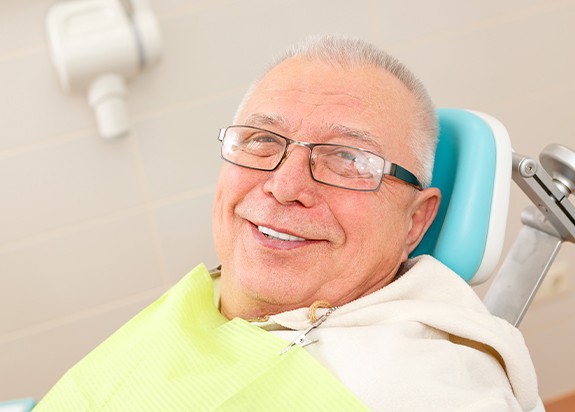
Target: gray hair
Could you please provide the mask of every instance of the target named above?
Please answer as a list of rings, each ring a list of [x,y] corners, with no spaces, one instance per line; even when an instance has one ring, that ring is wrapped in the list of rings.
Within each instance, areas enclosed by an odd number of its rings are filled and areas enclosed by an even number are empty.
[[[383,69],[394,76],[404,84],[414,97],[416,104],[416,110],[413,115],[412,134],[408,142],[409,148],[415,156],[417,163],[413,171],[419,178],[424,187],[428,187],[431,182],[438,132],[438,125],[435,108],[424,86],[411,71],[394,57],[373,45],[360,39],[338,35],[320,35],[310,37],[300,43],[296,44],[273,60],[260,77],[254,81],[244,96],[236,113],[236,120],[262,78],[275,67],[285,60],[295,57],[300,57],[329,64],[337,67],[348,68],[367,66],[372,66]]]

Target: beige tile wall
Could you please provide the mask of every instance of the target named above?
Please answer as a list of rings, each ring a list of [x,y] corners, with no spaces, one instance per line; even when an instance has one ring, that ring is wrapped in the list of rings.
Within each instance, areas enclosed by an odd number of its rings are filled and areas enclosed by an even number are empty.
[[[494,114],[508,126],[515,150],[534,156],[551,141],[575,147],[574,103],[575,85],[575,1],[511,0],[434,1],[332,0],[151,0],[159,19],[165,43],[163,62],[135,79],[129,86],[128,104],[134,133],[128,138],[105,142],[96,135],[92,114],[83,96],[63,94],[51,66],[43,30],[45,12],[57,0],[2,0],[0,10],[0,400],[26,396],[41,397],[63,372],[93,347],[202,260],[209,266],[218,262],[211,244],[210,211],[219,162],[216,129],[229,123],[244,89],[273,53],[310,33],[339,32],[360,36],[387,48],[409,65],[428,86],[438,106],[468,107]],[[575,296],[573,292],[533,306],[522,326],[539,374],[542,398],[550,399],[575,390]],[[519,213],[528,200],[513,188],[506,251],[519,228]],[[566,244],[558,259],[570,269],[570,281],[574,284],[575,247]]]

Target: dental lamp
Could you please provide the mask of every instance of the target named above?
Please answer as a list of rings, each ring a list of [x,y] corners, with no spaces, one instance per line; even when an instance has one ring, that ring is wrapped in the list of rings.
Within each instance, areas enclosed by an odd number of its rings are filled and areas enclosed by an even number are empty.
[[[146,0],[70,0],[53,5],[47,13],[46,26],[52,60],[64,91],[86,93],[89,103],[93,108],[100,135],[105,138],[112,138],[129,134],[129,125],[125,100],[127,80],[132,78],[142,70],[160,60],[161,38],[158,24]]]

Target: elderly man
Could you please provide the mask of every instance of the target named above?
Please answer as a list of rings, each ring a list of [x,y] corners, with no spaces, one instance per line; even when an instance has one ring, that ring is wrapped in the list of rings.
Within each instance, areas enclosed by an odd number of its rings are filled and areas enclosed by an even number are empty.
[[[273,65],[249,90],[237,113],[234,125],[220,130],[223,163],[213,214],[214,237],[222,269],[209,274],[203,266],[197,267],[165,295],[122,328],[73,369],[59,383],[40,404],[37,410],[202,410],[254,410],[517,411],[533,409],[537,396],[536,379],[529,355],[519,332],[502,320],[491,316],[471,289],[459,277],[430,256],[408,259],[434,218],[441,197],[437,189],[429,188],[437,131],[433,105],[419,81],[395,59],[360,40],[324,35],[293,48]]]

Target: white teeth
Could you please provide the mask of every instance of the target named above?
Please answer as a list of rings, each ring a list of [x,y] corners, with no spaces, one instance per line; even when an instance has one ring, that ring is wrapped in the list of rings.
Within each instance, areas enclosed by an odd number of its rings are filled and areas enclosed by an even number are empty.
[[[258,230],[269,237],[276,238],[280,240],[289,241],[302,241],[306,239],[299,237],[279,232],[276,231],[266,227],[260,226],[258,226]]]

